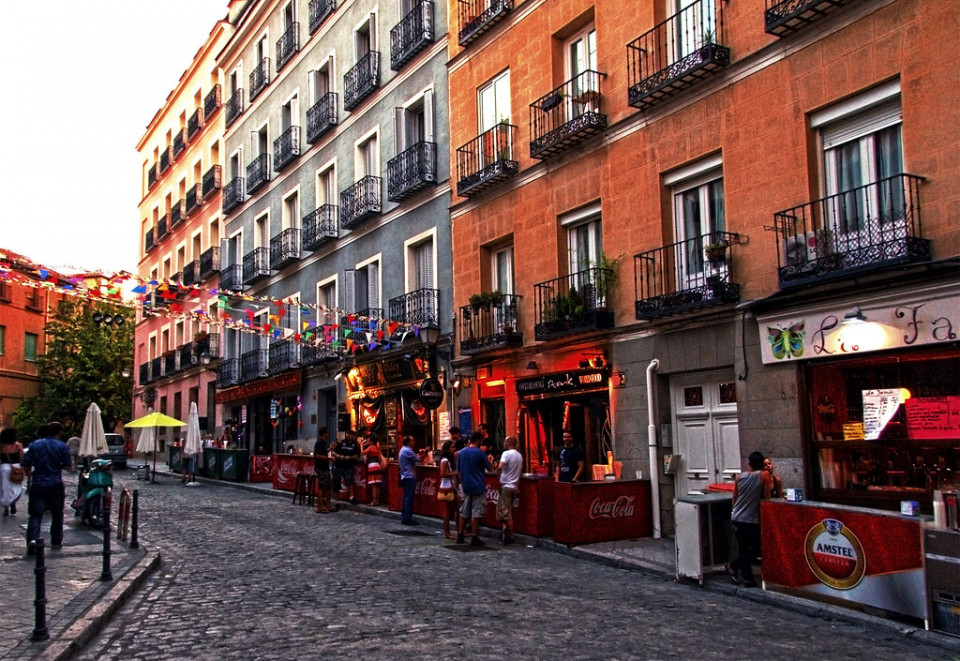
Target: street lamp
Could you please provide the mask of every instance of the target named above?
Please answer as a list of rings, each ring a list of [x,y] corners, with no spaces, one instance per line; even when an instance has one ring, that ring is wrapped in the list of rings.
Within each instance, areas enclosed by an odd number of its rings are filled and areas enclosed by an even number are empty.
[[[129,366],[125,366],[121,371],[121,375],[125,378],[129,378],[132,374],[132,370]]]
[[[435,321],[430,321],[420,326],[420,339],[427,348],[428,356],[428,368],[431,375],[435,374],[437,370],[436,363],[436,344],[440,335],[440,329],[438,325]]]

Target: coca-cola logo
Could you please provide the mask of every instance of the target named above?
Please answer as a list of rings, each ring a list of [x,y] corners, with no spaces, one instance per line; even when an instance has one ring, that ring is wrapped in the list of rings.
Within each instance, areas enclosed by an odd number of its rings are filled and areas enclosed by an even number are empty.
[[[417,493],[423,496],[431,497],[435,497],[437,492],[437,480],[434,478],[427,478],[417,483],[416,490]]]
[[[633,516],[635,511],[635,496],[619,496],[615,500],[609,501],[603,501],[598,497],[593,500],[590,507],[589,516],[590,519],[607,519],[628,518]]]
[[[285,484],[294,480],[295,480],[298,471],[295,462],[281,462],[278,467],[277,474],[277,480],[279,484]]]
[[[497,504],[499,499],[499,493],[498,489],[492,488],[488,485],[486,488],[486,501],[489,503]]]

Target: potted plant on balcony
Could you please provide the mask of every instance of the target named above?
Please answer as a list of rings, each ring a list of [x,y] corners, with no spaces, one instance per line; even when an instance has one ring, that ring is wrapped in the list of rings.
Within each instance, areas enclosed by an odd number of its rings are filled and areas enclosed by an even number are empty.
[[[541,108],[544,112],[548,112],[559,106],[562,102],[565,95],[559,92],[553,92],[553,93],[544,98],[540,105]]]
[[[704,246],[704,253],[707,259],[712,266],[717,267],[724,263],[727,257],[727,249],[729,244],[725,241],[716,241],[708,244]]]

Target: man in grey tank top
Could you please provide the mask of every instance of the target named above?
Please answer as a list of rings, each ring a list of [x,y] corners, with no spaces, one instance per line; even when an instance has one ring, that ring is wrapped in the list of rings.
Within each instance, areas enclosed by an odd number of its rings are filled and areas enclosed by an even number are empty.
[[[739,475],[735,483],[731,519],[738,546],[738,557],[726,567],[734,583],[747,587],[757,586],[752,570],[752,561],[760,555],[760,499],[770,499],[773,485],[772,479],[767,471],[762,470],[765,458],[759,451],[753,451],[748,458],[750,472]]]

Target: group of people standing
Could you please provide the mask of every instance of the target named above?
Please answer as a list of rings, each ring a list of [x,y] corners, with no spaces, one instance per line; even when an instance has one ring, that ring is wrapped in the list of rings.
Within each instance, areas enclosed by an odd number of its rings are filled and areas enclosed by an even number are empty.
[[[318,437],[314,447],[314,466],[317,482],[317,499],[316,510],[320,513],[328,513],[333,511],[332,499],[335,492],[338,498],[345,487],[346,493],[346,500],[351,503],[357,503],[356,484],[356,468],[362,464],[367,466],[367,483],[371,488],[371,503],[375,505],[381,504],[385,460],[378,440],[368,429],[359,434],[354,429],[347,429],[342,440],[331,445],[329,428],[323,427],[318,432]]]

